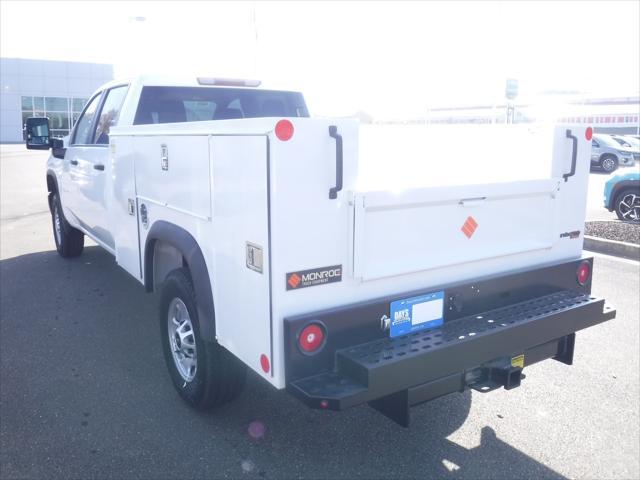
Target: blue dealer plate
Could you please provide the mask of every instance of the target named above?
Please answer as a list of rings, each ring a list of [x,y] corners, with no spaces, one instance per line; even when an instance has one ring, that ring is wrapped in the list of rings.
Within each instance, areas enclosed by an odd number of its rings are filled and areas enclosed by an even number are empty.
[[[392,338],[423,330],[437,327],[443,323],[444,296],[444,291],[439,291],[392,302],[390,305],[390,314],[391,320],[390,335]]]

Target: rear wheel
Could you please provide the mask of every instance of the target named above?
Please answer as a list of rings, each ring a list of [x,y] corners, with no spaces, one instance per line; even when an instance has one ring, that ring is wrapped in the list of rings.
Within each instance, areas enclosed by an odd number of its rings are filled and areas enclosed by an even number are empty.
[[[174,387],[185,402],[199,410],[204,410],[222,405],[236,398],[242,391],[246,374],[246,367],[233,355],[217,343],[204,340],[201,336],[196,299],[189,271],[185,268],[180,268],[169,273],[163,285],[161,296],[159,320],[165,359]]]
[[[618,161],[616,157],[612,155],[604,155],[600,160],[600,166],[604,171],[609,173],[615,171],[618,167]]]
[[[64,217],[58,193],[54,193],[52,197],[52,221],[54,238],[57,251],[61,256],[66,258],[79,256],[82,253],[84,245],[84,234],[70,225]]]
[[[640,222],[640,189],[636,188],[628,188],[623,190],[616,196],[615,205],[615,210],[619,219],[625,221]]]

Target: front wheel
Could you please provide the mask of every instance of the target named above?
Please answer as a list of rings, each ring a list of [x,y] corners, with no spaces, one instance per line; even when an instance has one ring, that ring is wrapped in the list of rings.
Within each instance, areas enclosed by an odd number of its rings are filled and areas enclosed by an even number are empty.
[[[188,269],[180,268],[169,273],[162,287],[159,318],[164,356],[174,387],[185,402],[199,410],[205,410],[222,405],[236,398],[242,391],[246,374],[246,367],[234,356],[216,342],[206,341],[201,336],[195,293]]]
[[[607,156],[602,157],[600,161],[600,166],[605,172],[610,173],[614,171],[618,168],[618,161],[614,156],[610,155],[605,155]]]
[[[56,248],[60,256],[67,258],[79,256],[82,252],[84,247],[84,234],[70,225],[64,217],[58,193],[54,193],[52,197],[52,217],[53,231]]]
[[[619,219],[625,221],[640,222],[640,189],[629,188],[623,190],[616,196],[615,205],[615,211]]]

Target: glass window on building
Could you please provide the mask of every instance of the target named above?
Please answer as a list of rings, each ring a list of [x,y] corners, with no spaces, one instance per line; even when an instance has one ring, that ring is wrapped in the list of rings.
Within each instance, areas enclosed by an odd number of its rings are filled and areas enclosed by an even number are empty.
[[[60,137],[68,135],[78,118],[87,101],[87,98],[50,97],[34,96],[22,96],[21,101],[23,126],[28,117],[48,117],[50,121],[51,136]]]
[[[72,111],[77,113],[81,113],[88,100],[87,98],[73,98],[72,101]]]
[[[44,105],[44,97],[33,97],[34,109],[37,111],[43,111],[45,110]]]
[[[45,97],[45,110],[47,111],[68,112],[69,108],[69,99],[60,97]]]

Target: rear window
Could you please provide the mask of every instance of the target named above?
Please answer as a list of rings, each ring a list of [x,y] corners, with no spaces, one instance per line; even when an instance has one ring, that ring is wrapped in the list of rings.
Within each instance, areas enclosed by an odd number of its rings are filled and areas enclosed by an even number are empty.
[[[309,117],[302,95],[296,92],[202,87],[176,87],[151,86],[143,88],[133,125],[232,119],[271,117]]]

